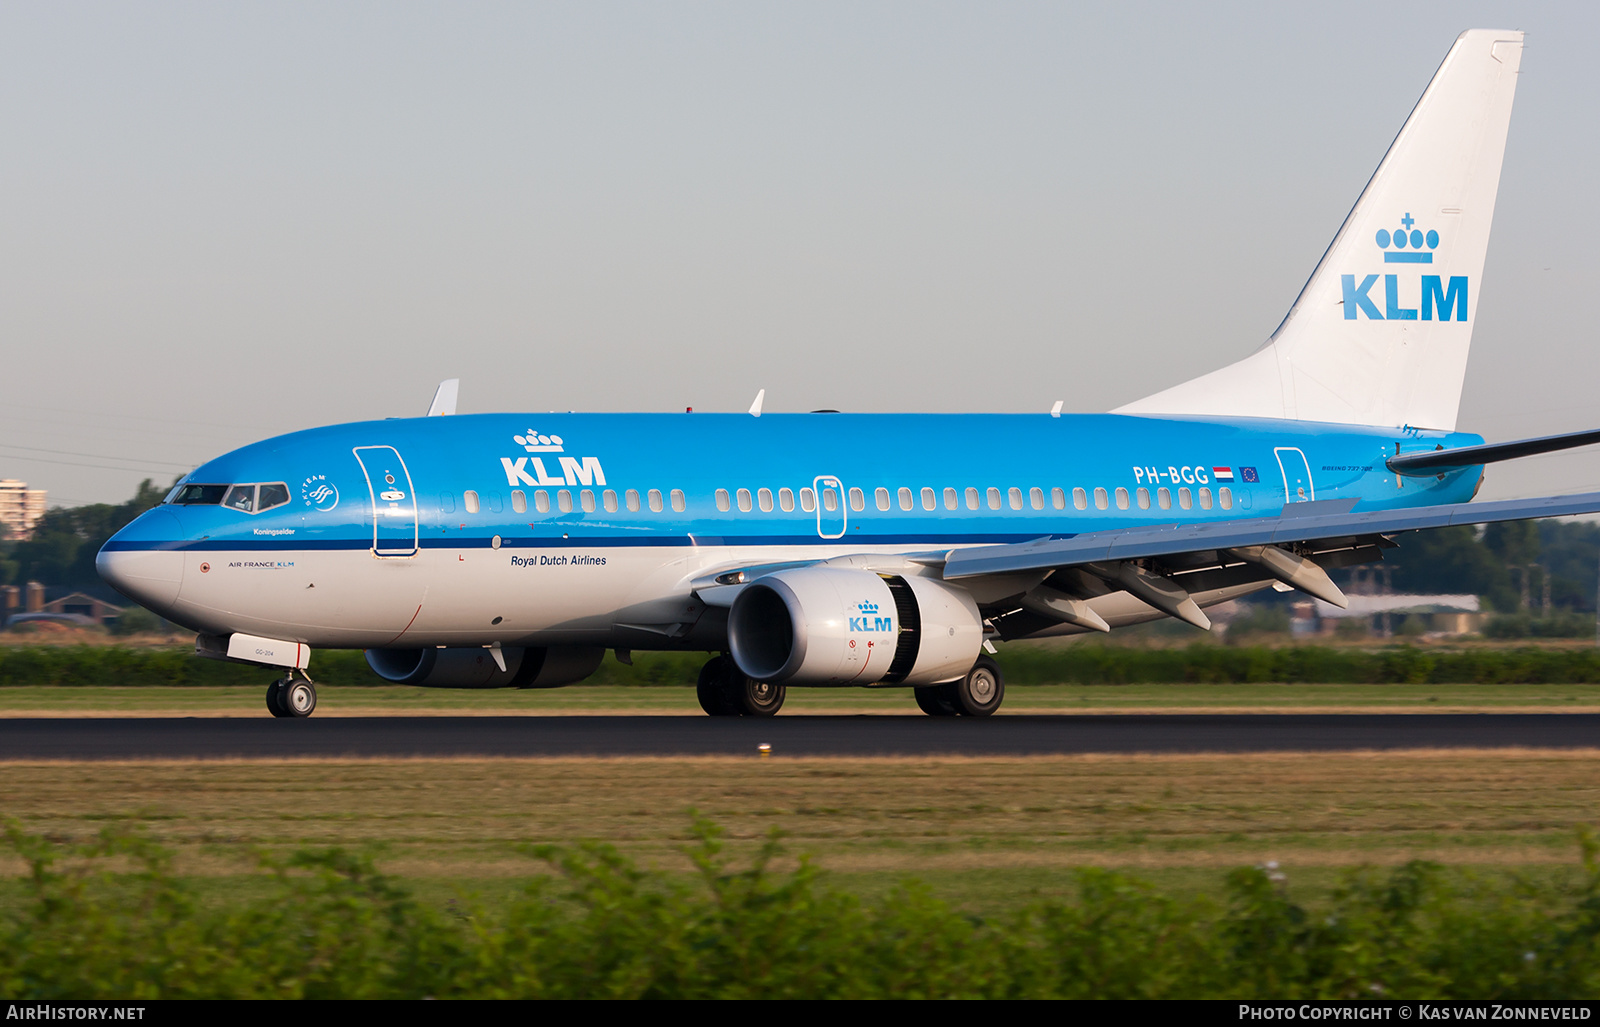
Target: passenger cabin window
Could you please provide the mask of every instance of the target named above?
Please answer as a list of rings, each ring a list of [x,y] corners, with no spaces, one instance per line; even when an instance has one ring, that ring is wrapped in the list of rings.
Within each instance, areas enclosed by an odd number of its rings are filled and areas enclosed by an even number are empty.
[[[448,492],[440,494],[439,507],[441,513],[453,513],[455,509],[455,503],[453,493]]]
[[[816,511],[816,500],[813,490],[809,487],[803,487],[800,491],[800,501],[802,510],[808,513]]]
[[[780,509],[784,512],[793,512],[795,504],[793,491],[787,487],[782,487],[779,491],[778,496]]]
[[[764,512],[771,512],[773,509],[773,496],[770,489],[763,487],[757,492],[757,501],[759,509]]]
[[[614,490],[606,489],[602,495],[603,506],[606,512],[616,512],[618,509],[618,499],[617,494]]]
[[[1064,490],[1060,487],[1052,487],[1051,494],[1052,507],[1057,510],[1065,510],[1065,495]]]
[[[660,512],[664,509],[662,492],[658,489],[650,489],[648,492],[648,501],[649,509],[653,512]]]
[[[923,509],[927,511],[932,511],[936,509],[936,495],[934,489],[927,487],[921,488],[921,501]]]
[[[891,501],[889,492],[887,488],[880,487],[875,490],[875,500],[878,511],[888,511],[891,507]]]
[[[980,507],[980,497],[979,490],[974,487],[968,487],[965,491],[965,501],[967,509],[977,511]]]
[[[988,507],[992,510],[997,510],[1001,509],[1001,494],[999,489],[991,486],[987,491]]]
[[[676,512],[684,512],[686,509],[686,498],[684,492],[680,489],[673,489],[670,493],[670,499],[672,510]]]
[[[959,496],[957,490],[953,488],[948,487],[943,490],[944,507],[948,510],[957,510],[959,506]]]
[[[1008,491],[1008,499],[1011,510],[1021,510],[1023,506],[1022,493],[1020,488],[1016,487],[1011,487]]]
[[[1209,488],[1203,487],[1198,491],[1199,504],[1202,510],[1210,510],[1213,505],[1212,494]]]
[[[230,488],[222,505],[247,513],[254,512],[254,504],[256,487],[252,485],[235,485]]]
[[[550,510],[550,502],[548,493],[544,490],[536,490],[534,494],[535,509],[539,513],[548,513]]]
[[[479,498],[477,493],[473,490],[469,490],[464,493],[464,508],[466,513],[475,514],[479,512]]]
[[[640,495],[638,490],[629,488],[625,492],[624,497],[626,508],[629,512],[636,512],[640,511],[641,507]]]
[[[1081,487],[1075,487],[1073,490],[1073,500],[1075,508],[1079,510],[1086,510],[1088,505],[1087,500],[1087,492]]]
[[[570,491],[566,490],[558,490],[556,495],[557,497],[557,505],[559,513],[570,513],[573,509],[572,497]]]
[[[1170,488],[1165,487],[1159,487],[1157,491],[1157,499],[1159,508],[1163,510],[1170,509],[1172,504]]]
[[[1095,505],[1097,509],[1104,510],[1108,509],[1109,504],[1107,490],[1103,487],[1096,487],[1094,490]]]
[[[1030,504],[1033,510],[1042,510],[1044,507],[1044,495],[1042,489],[1038,487],[1034,487],[1029,490]]]
[[[596,504],[594,492],[588,488],[580,491],[580,506],[583,512],[594,512],[596,508]]]
[[[903,511],[909,511],[913,509],[914,503],[912,489],[905,487],[898,488],[898,498],[899,508]]]
[[[1179,501],[1180,508],[1187,510],[1192,508],[1192,497],[1191,490],[1186,487],[1180,487],[1178,491]]]
[[[828,512],[833,512],[839,509],[839,497],[837,492],[833,487],[825,486],[821,490],[821,496],[824,509]]]
[[[1115,496],[1117,508],[1121,510],[1125,510],[1129,508],[1130,503],[1128,490],[1124,487],[1117,487],[1115,491]]]
[[[1233,506],[1233,496],[1230,487],[1220,487],[1218,497],[1221,508],[1225,510],[1231,510]]]
[[[271,483],[258,486],[257,507],[257,512],[262,512],[286,504],[290,501],[289,491],[286,485],[281,483]]]
[[[863,511],[865,507],[864,496],[862,489],[855,487],[850,487],[848,495],[851,510],[858,512]]]
[[[1149,491],[1147,487],[1139,487],[1136,492],[1136,498],[1139,510],[1148,510],[1151,505],[1151,499]]]
[[[737,490],[736,496],[739,510],[742,512],[751,512],[753,508],[753,498],[749,489],[745,488],[741,488]]]
[[[517,513],[525,513],[527,509],[526,494],[521,490],[513,490],[511,493],[512,510]]]
[[[722,512],[728,512],[730,509],[730,496],[728,490],[720,488],[715,491],[715,500],[716,508]]]
[[[170,501],[175,505],[219,505],[229,489],[227,485],[212,485],[190,484],[179,488]]]

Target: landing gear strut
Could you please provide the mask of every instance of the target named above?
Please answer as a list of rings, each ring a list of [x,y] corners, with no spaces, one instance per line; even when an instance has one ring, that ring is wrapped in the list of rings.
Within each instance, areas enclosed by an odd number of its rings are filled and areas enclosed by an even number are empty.
[[[702,667],[697,684],[697,696],[704,712],[713,716],[774,716],[783,704],[786,694],[786,686],[752,679],[741,673],[730,658],[719,656],[711,659]]]
[[[267,710],[276,718],[308,718],[316,707],[317,697],[314,685],[304,672],[291,670],[285,677],[270,684],[266,694]]]
[[[914,693],[917,704],[922,711],[932,716],[958,716],[986,717],[993,714],[1001,705],[1004,695],[1004,681],[998,664],[989,656],[982,654],[964,678],[943,684],[916,688]]]

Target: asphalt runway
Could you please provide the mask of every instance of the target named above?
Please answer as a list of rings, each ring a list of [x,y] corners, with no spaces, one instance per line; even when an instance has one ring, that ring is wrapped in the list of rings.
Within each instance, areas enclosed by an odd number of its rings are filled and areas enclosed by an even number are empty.
[[[780,717],[771,719],[667,717],[401,717],[288,720],[219,718],[125,719],[0,719],[0,759],[211,759],[236,758],[628,756],[659,755],[755,755],[760,744],[770,744],[775,756],[1002,756],[1101,753],[1225,753],[1452,748],[1588,748],[1600,744],[1600,714],[1380,714],[1224,715],[1004,716],[983,720],[929,718],[924,716]]]

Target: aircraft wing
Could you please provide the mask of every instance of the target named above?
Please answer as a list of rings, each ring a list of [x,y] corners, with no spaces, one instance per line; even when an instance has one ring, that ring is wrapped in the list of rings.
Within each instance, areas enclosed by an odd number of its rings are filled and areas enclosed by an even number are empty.
[[[1083,599],[1109,591],[1127,591],[1150,606],[1204,629],[1210,623],[1190,594],[1234,584],[1272,579],[1342,607],[1348,602],[1325,570],[1381,558],[1381,549],[1394,546],[1389,535],[1429,528],[1600,512],[1600,492],[1517,500],[1440,505],[1399,510],[1358,511],[1354,498],[1291,504],[1280,516],[1111,530],[1012,544],[954,550],[945,555],[943,577],[981,590],[984,581],[1019,581],[1024,591],[1008,596],[1002,605],[1015,608],[1019,634],[1051,621],[1105,632],[1109,626]],[[1030,589],[1028,574],[1042,575]]]
[[[1563,496],[1365,512],[1355,511],[1356,500],[1332,500],[1289,505],[1283,516],[1180,525],[1129,528],[1088,533],[1067,538],[1043,538],[1032,542],[955,550],[946,555],[944,578],[959,579],[978,575],[1059,568],[1097,562],[1178,556],[1208,550],[1379,536],[1451,525],[1475,524],[1600,512],[1600,491]]]

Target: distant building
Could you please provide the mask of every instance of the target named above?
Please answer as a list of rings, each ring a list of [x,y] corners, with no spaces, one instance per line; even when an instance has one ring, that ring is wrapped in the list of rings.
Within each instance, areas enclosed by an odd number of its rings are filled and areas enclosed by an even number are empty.
[[[1423,625],[1424,633],[1450,635],[1470,634],[1480,631],[1489,617],[1481,609],[1480,597],[1473,595],[1450,594],[1430,595],[1405,594],[1349,594],[1349,607],[1342,609],[1317,599],[1295,603],[1291,628],[1296,635],[1319,634],[1331,630],[1335,621],[1357,619],[1365,621],[1369,630],[1378,635],[1389,635],[1408,622],[1417,621]]]
[[[0,479],[0,534],[7,538],[26,540],[31,539],[35,526],[46,510],[46,490],[29,490],[25,482],[13,479]]]

